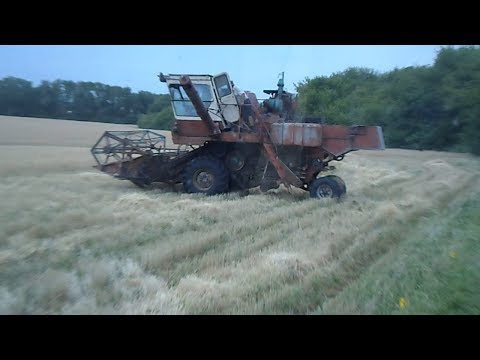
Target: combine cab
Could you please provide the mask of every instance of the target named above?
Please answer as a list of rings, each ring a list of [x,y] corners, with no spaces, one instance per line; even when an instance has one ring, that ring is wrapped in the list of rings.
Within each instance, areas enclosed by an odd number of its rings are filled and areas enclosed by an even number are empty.
[[[323,172],[328,170],[330,161],[341,161],[348,152],[359,150],[381,150],[385,149],[382,130],[380,126],[354,126],[328,125],[313,118],[297,119],[295,113],[296,103],[294,95],[284,91],[283,73],[276,90],[263,90],[271,97],[260,104],[253,93],[241,91],[234,86],[225,72],[216,76],[206,75],[159,74],[159,77],[168,87],[176,123],[172,130],[172,139],[179,149],[167,149],[164,136],[148,130],[118,132],[110,131],[105,133],[91,150],[97,162],[96,168],[120,179],[126,179],[141,187],[157,182],[173,184],[182,183],[187,192],[211,195],[233,191],[243,191],[259,186],[263,192],[281,185],[294,186],[309,192],[314,198],[339,197],[346,193],[346,186],[342,179],[333,175],[318,177]]]

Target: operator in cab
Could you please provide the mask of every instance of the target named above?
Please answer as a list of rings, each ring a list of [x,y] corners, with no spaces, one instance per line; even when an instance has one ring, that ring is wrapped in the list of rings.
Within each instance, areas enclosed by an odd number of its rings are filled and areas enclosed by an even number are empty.
[[[241,110],[241,115],[244,123],[248,126],[254,126],[253,121],[250,121],[250,118],[253,114],[252,109],[251,102],[246,92],[242,90],[238,87],[235,85],[233,81],[231,81],[232,89]]]

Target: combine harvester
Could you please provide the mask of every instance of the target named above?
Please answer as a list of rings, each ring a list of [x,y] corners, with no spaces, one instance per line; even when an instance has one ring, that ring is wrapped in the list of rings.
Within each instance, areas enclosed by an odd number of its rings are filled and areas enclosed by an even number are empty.
[[[316,118],[296,119],[295,110],[296,106],[295,95],[284,91],[283,72],[275,90],[263,90],[271,97],[260,104],[252,92],[238,92],[226,73],[215,75],[185,75],[160,73],[160,81],[167,84],[175,117],[175,123],[171,132],[173,142],[180,146],[176,149],[166,148],[165,137],[149,130],[115,132],[106,131],[91,150],[97,163],[96,168],[119,179],[129,180],[142,188],[156,182],[175,184],[182,183],[186,192],[213,195],[233,191],[243,191],[260,186],[262,192],[284,185],[288,187],[293,186],[309,192],[311,197],[318,198],[340,197],[346,193],[345,182],[336,175],[318,176],[329,168],[330,161],[341,161],[348,152],[359,150],[385,150],[382,128],[378,126],[355,126],[329,125]]]

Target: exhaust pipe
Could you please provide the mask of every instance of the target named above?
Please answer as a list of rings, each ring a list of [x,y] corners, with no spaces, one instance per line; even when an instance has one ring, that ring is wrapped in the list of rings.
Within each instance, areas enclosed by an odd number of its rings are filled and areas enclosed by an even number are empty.
[[[208,112],[205,108],[201,99],[191,81],[188,75],[183,75],[180,79],[180,84],[184,89],[193,105],[197,113],[205,124],[206,124],[209,130],[209,134],[212,136],[218,136],[221,132],[217,124],[213,121]]]

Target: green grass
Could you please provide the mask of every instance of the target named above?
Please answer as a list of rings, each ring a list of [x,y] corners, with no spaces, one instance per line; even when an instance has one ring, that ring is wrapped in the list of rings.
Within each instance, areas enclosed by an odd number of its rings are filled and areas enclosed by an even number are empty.
[[[444,213],[431,218],[418,229],[409,234],[406,239],[393,248],[376,262],[358,279],[334,297],[326,301],[313,314],[480,314],[480,193],[475,193],[456,213],[446,218]]]

